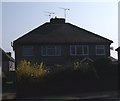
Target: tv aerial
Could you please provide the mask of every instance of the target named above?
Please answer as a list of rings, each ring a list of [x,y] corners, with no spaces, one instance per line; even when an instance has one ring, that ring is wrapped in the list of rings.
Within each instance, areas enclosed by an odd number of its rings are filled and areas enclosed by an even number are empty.
[[[71,9],[67,8],[63,8],[59,7],[59,8],[64,10],[64,16],[66,20],[66,11]]]
[[[49,16],[50,20],[52,17],[52,15],[56,14],[53,12],[52,12],[45,11],[45,13],[49,14],[45,16]]]

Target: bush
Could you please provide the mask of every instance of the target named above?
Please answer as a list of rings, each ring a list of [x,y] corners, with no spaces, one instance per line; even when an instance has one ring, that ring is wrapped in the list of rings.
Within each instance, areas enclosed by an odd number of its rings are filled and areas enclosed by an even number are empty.
[[[88,63],[84,62],[76,61],[78,62],[74,62],[74,70],[82,71],[83,72],[87,72],[90,67]]]
[[[94,63],[94,65],[96,69],[99,76],[102,77],[106,76],[111,68],[112,64],[111,65],[111,60],[107,58],[99,58],[101,59],[97,59]]]
[[[38,95],[39,96],[43,94],[49,94],[47,95],[54,93],[52,94],[60,93],[58,92],[62,93],[71,91],[71,92],[75,91],[76,93],[76,90],[79,91],[82,89],[84,90],[85,89],[86,91],[89,85],[89,87],[94,84],[95,84],[96,81],[94,81],[95,75],[93,74],[95,74],[91,65],[89,65],[89,63],[78,61],[64,65],[56,65],[49,69],[49,71],[47,71],[45,70],[45,66],[42,62],[40,65],[36,64],[32,64],[31,62],[27,61],[23,60],[25,61],[21,61],[17,68],[17,78],[19,82],[17,82],[17,96],[23,96],[28,94],[28,96]],[[86,85],[88,86],[85,86]],[[30,94],[32,95],[29,95]]]
[[[89,63],[79,61],[75,61],[75,62],[64,65],[58,65],[58,64],[54,66],[51,68],[48,76],[48,80],[52,80],[51,79],[54,81],[59,81],[64,80],[62,81],[66,80],[64,81],[69,80],[78,80],[83,79],[96,78],[96,74],[93,66]]]
[[[68,80],[81,78],[85,79],[84,78],[88,79],[86,78],[92,78],[94,77],[95,79],[96,75],[94,69],[94,67],[88,63],[79,61],[75,61],[75,62],[64,65],[56,65],[49,69],[49,71],[45,69],[45,66],[42,61],[40,64],[35,63],[37,64],[32,64],[31,62],[24,60],[22,61],[21,61],[17,68],[16,72],[17,74],[17,80],[20,81],[25,82],[29,82],[27,81],[33,82],[33,80],[36,81],[40,82],[43,81],[49,81],[54,80],[55,82],[61,80]]]
[[[58,64],[54,66],[51,70],[51,72],[55,72],[66,71],[75,71],[86,72],[93,67],[88,63],[87,62],[75,61],[75,62],[64,65],[60,65]]]
[[[24,81],[34,79],[39,79],[43,78],[47,75],[47,71],[45,70],[45,66],[42,61],[40,64],[35,63],[37,64],[32,64],[31,62],[24,60],[22,61],[21,61],[17,68],[16,72],[17,74],[17,79],[18,81],[23,80],[21,81],[26,80]]]

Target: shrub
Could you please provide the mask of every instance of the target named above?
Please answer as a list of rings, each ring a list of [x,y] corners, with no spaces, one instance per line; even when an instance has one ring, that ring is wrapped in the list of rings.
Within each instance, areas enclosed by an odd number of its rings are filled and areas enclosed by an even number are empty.
[[[87,72],[90,67],[88,63],[79,61],[75,62],[74,63],[74,68],[73,66],[74,70],[77,70],[83,72]]]
[[[47,75],[47,71],[45,70],[45,66],[42,61],[40,64],[35,63],[37,64],[32,64],[31,62],[24,60],[20,62],[18,66],[16,71],[17,75],[17,79],[19,80],[23,79],[22,80],[37,79],[43,78]]]
[[[112,65],[111,62],[111,60],[107,58],[99,58],[101,59],[97,59],[94,63],[95,69],[96,67],[97,72],[100,77],[103,77],[107,75]]]
[[[66,71],[72,71],[70,72],[75,71],[86,72],[91,68],[92,68],[90,64],[86,62],[76,61],[75,62],[66,64],[67,65],[55,65],[51,70],[51,72],[55,72]]]
[[[52,79],[53,81],[51,82],[56,81],[66,80],[64,81],[69,80],[78,80],[86,78],[86,79],[89,78],[96,78],[97,76],[95,69],[90,63],[78,61],[73,62],[72,64],[72,62],[65,65],[60,65],[58,64],[54,66],[51,68],[49,73],[48,78],[50,80]]]
[[[35,63],[37,64],[32,64],[31,62],[24,60],[20,62],[18,66],[16,71],[17,75],[17,80],[20,81],[25,82],[25,83],[29,81],[31,82],[36,81],[41,82],[46,81],[47,83],[47,79],[49,81],[54,80],[55,82],[61,80],[75,79],[80,78],[88,77],[92,78],[96,76],[93,68],[95,68],[88,63],[79,61],[78,61],[64,65],[56,65],[49,69],[49,71],[45,69],[45,66],[42,61],[40,64]]]

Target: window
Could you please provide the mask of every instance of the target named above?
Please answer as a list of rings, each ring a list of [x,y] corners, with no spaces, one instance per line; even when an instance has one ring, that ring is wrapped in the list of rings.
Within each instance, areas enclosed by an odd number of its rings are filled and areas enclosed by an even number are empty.
[[[9,62],[9,71],[15,71],[15,66],[14,62],[10,61]]]
[[[41,49],[41,55],[44,56],[61,56],[61,47],[59,46],[42,46]]]
[[[88,45],[71,45],[70,48],[70,55],[74,56],[81,55],[88,55]]]
[[[96,45],[96,55],[105,55],[105,49],[104,45]]]
[[[23,56],[33,56],[33,46],[23,46]]]

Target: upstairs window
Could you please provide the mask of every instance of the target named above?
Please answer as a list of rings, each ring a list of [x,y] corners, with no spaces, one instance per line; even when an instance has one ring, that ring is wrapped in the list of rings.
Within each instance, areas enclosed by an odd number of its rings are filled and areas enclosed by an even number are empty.
[[[105,55],[105,46],[103,45],[96,45],[96,55]]]
[[[33,56],[33,46],[23,46],[23,56]]]
[[[61,56],[61,47],[59,46],[53,46],[49,45],[51,46],[42,46],[41,49],[41,55],[44,56]]]
[[[72,56],[76,56],[79,55],[77,56],[82,55],[88,55],[88,45],[71,45],[70,48],[70,55]]]

